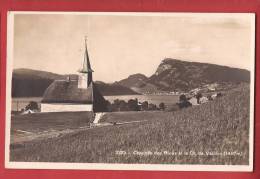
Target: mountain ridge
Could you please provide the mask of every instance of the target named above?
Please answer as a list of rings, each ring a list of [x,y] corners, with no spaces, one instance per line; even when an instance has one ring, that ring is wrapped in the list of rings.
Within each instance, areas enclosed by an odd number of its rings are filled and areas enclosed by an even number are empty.
[[[96,82],[98,87],[103,95],[117,95],[142,94],[149,94],[165,92],[187,92],[193,89],[212,84],[231,85],[239,83],[250,83],[250,73],[248,70],[213,64],[207,63],[184,61],[165,57],[159,65],[154,73],[149,77],[140,73],[129,75],[129,77],[113,83],[106,83],[99,81]],[[12,96],[26,96],[31,95],[36,96],[42,95],[47,87],[55,80],[65,79],[69,76],[73,79],[77,79],[77,75],[73,74],[61,75],[49,72],[22,68],[23,69],[15,69],[13,73],[12,88]]]
[[[44,71],[23,68],[19,69],[14,69],[12,77],[12,97],[38,97],[43,96],[43,94],[50,84],[55,80],[65,80],[69,75],[71,79],[73,79],[77,80],[77,75],[75,74],[62,75]],[[140,94],[124,86],[117,84],[109,84],[102,82],[99,81],[95,83],[97,87],[104,96],[117,95],[137,95]]]
[[[140,82],[133,84],[131,77],[131,75],[127,78],[117,82],[122,85],[130,88],[136,91],[144,93],[166,92],[175,91],[186,92],[193,89],[209,84],[216,83],[222,84],[226,83],[233,84],[244,82],[250,82],[250,73],[248,70],[214,64],[198,62],[192,62],[169,58],[165,58],[159,65],[156,70],[155,73]]]

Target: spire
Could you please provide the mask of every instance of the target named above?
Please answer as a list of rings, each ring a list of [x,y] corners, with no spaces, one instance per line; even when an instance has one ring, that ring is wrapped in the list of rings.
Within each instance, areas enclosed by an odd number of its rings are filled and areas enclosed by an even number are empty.
[[[90,62],[88,54],[87,45],[87,41],[85,36],[85,49],[83,65],[82,64],[81,70],[80,68],[78,72],[81,74],[79,74],[78,85],[79,88],[88,88],[88,87],[92,82],[93,78],[92,80],[92,72],[94,72],[91,68]]]
[[[85,37],[85,48],[84,59],[82,67],[79,71],[81,73],[90,73],[94,72],[91,68],[89,57],[87,47],[87,37]]]

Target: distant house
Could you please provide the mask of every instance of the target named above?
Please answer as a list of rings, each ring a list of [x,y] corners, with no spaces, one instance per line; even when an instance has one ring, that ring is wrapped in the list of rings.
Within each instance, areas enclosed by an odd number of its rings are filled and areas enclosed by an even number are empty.
[[[197,98],[193,97],[190,99],[189,98],[189,102],[193,105],[191,106],[198,105],[199,105]]]
[[[199,99],[200,104],[201,104],[205,103],[209,101],[207,97],[203,96]]]
[[[213,84],[208,84],[204,86],[210,91],[216,91],[217,86],[218,88],[218,83],[211,83]]]
[[[102,112],[106,111],[106,101],[102,95],[97,88],[95,84],[92,80],[92,73],[94,72],[91,68],[87,47],[86,40],[85,41],[85,51],[83,64],[81,68],[78,72],[78,80],[73,80],[68,77],[67,80],[56,80],[48,87],[44,93],[43,98],[41,102],[41,112],[55,112],[78,111],[83,111]]]
[[[191,92],[188,93],[195,95],[202,90],[200,88],[196,88],[189,91]]]
[[[209,101],[207,97],[203,96],[202,96],[198,98],[194,97],[190,98],[189,101],[193,106],[198,105],[205,103]]]

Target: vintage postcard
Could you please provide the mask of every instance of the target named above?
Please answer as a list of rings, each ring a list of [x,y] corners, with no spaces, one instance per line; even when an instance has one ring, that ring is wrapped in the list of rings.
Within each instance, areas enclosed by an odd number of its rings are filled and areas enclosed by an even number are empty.
[[[7,168],[34,169],[154,170],[179,171],[253,171],[254,80],[255,44],[255,14],[251,13],[152,13],[58,12],[20,12],[10,11],[8,15],[6,114],[6,139],[5,162]]]

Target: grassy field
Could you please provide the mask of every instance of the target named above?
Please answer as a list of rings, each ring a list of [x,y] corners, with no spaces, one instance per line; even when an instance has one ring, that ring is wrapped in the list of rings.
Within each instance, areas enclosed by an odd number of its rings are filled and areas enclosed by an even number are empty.
[[[61,137],[42,140],[25,142],[17,148],[11,148],[10,153],[10,157],[11,161],[21,161],[60,162],[66,162],[129,163],[192,164],[235,164],[237,165],[248,164],[248,159],[249,147],[248,143],[249,133],[249,87],[245,86],[229,92],[224,96],[211,102],[179,111],[173,112],[130,112],[112,113],[108,114],[104,117],[103,122],[114,122],[135,121],[148,120],[142,122],[123,125],[115,125],[95,128],[71,134],[67,134]]]
[[[11,144],[18,143],[22,141],[26,141],[54,136],[61,132],[66,132],[67,133],[83,127],[89,127],[90,121],[94,120],[93,119],[93,114],[89,112],[66,112],[62,113],[37,113],[22,115],[13,115],[11,119]],[[14,148],[14,145],[10,146]]]
[[[157,120],[159,115],[162,118],[168,117],[169,115],[169,114],[163,111],[128,111],[126,112],[118,112],[108,113],[103,116],[100,121],[101,122],[108,122],[112,123],[116,122],[121,123],[135,121],[144,121]]]
[[[37,132],[54,129],[53,130],[71,129],[76,128],[83,125],[88,125],[90,121],[91,118],[92,120],[92,114],[87,112],[65,112],[63,113],[35,113],[31,114],[23,115],[12,116],[11,123],[12,127],[11,128],[11,133],[16,133],[14,132],[18,129],[19,130],[31,132]]]

